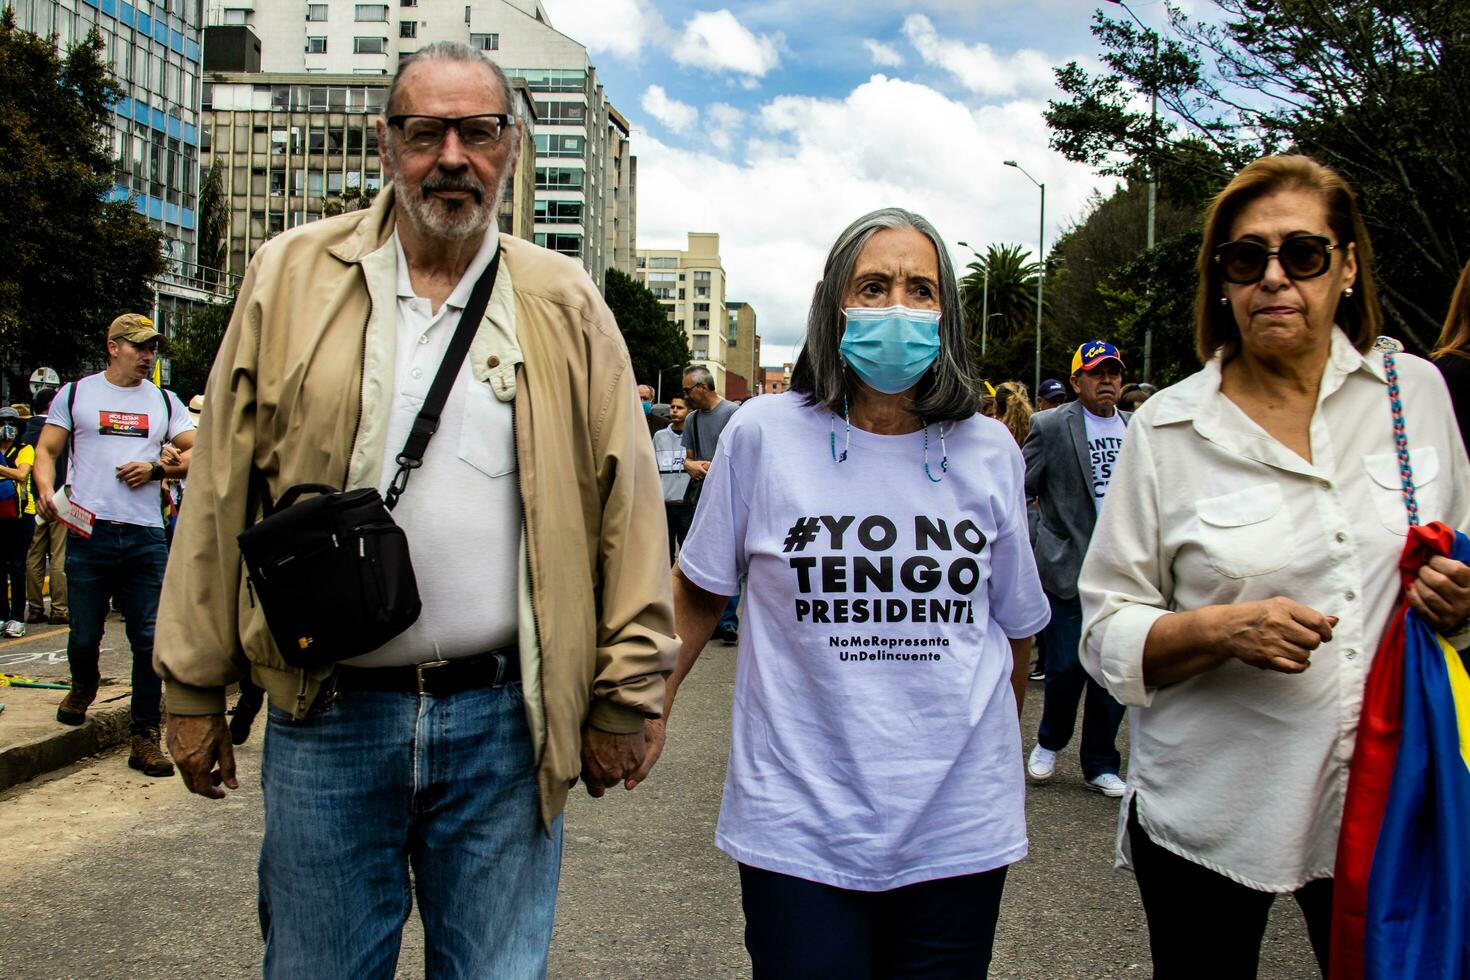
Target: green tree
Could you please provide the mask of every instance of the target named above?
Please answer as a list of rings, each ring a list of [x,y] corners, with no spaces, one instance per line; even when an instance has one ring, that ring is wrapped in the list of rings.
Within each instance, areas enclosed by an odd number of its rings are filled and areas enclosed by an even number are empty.
[[[685,366],[691,358],[684,333],[668,319],[668,312],[651,291],[631,277],[615,269],[607,269],[604,298],[613,313],[628,348],[637,381],[658,389],[658,373],[672,365]],[[668,382],[677,383],[678,368],[665,374],[665,396],[670,390]]]
[[[985,250],[983,255],[971,262],[960,284],[966,326],[973,356],[983,376],[994,383],[1014,379],[1025,379],[1031,377],[1034,355],[1037,276],[1042,268],[1022,246],[991,244]],[[985,355],[981,357],[982,321],[987,315],[990,321],[984,331]]]
[[[16,28],[10,8],[0,15],[0,199],[6,203],[0,211],[0,358],[21,365],[49,364],[66,374],[101,355],[106,324],[119,313],[152,309],[151,282],[164,267],[162,236],[125,200],[104,200],[114,183],[107,122],[118,94],[101,55],[102,43],[95,31],[60,56],[49,41]]]
[[[1470,255],[1470,202],[1463,194],[1470,168],[1470,5],[1439,0],[1213,0],[1213,8],[1194,19],[1170,7],[1171,38],[1096,14],[1093,32],[1103,46],[1104,71],[1091,73],[1074,62],[1056,71],[1065,100],[1052,102],[1047,114],[1055,148],[1104,172],[1139,178],[1155,162],[1163,192],[1197,206],[1245,162],[1267,153],[1305,152],[1340,171],[1359,192],[1376,253],[1376,275],[1391,331],[1420,349],[1436,335],[1461,266]],[[1156,125],[1138,106],[1137,94],[1157,90],[1163,111]]]
[[[170,359],[171,375],[170,387],[186,401],[194,395],[203,393],[222,339],[233,311],[234,303],[233,297],[228,303],[197,303],[189,314],[176,323],[167,342],[167,353]]]
[[[322,217],[330,217],[353,211],[368,208],[372,203],[376,193],[361,186],[348,188],[339,194],[331,195],[323,200]]]
[[[226,249],[229,213],[223,185],[223,168],[218,158],[211,163],[200,186],[196,246],[200,278],[212,286],[219,281],[227,262]]]

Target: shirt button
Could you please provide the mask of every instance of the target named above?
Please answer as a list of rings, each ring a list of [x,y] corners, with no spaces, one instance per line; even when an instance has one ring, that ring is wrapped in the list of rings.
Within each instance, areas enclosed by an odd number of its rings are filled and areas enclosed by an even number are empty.
[[[1345,657],[1350,660],[1355,659],[1357,655],[1357,650],[1350,649],[1345,651]]]
[[[430,341],[426,334],[420,336],[418,340],[419,344],[426,344]]]
[[[490,356],[487,361],[487,367],[491,369],[497,368],[500,364],[500,359],[496,356]]]
[[[422,377],[422,373],[421,369],[416,368],[412,370],[411,375],[414,379],[418,379]],[[1351,593],[1348,597],[1351,598]]]
[[[1352,601],[1356,599],[1356,592],[1352,590],[1349,590],[1345,593],[1345,597],[1348,601]]]
[[[1335,535],[1335,540],[1339,543],[1344,543],[1347,539],[1347,533],[1340,531]]]

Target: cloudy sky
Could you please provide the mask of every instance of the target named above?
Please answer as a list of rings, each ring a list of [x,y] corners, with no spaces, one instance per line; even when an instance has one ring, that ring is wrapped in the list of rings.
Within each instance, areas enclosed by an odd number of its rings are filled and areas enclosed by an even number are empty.
[[[961,265],[970,255],[956,243],[1014,242],[1036,248],[1038,192],[1034,185],[1001,161],[1013,158],[1047,186],[1047,242],[1081,215],[1089,191],[1112,185],[1050,151],[1042,111],[1055,90],[1051,68],[1073,58],[1092,63],[1097,49],[1088,29],[1095,3],[1085,0],[795,0],[543,0],[555,26],[588,46],[610,99],[632,122],[639,166],[638,245],[684,248],[686,231],[718,231],[731,298],[751,302],[757,310],[765,365],[791,359],[801,341],[806,309],[827,250],[846,223],[877,206],[899,205],[932,219]],[[1131,5],[1148,23],[1163,22],[1163,0],[1138,0]]]

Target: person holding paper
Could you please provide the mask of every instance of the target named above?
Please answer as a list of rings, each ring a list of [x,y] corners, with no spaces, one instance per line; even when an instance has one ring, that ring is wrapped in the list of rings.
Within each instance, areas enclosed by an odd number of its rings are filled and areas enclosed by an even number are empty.
[[[689,409],[684,395],[672,395],[669,402],[670,423],[668,427],[654,433],[653,438],[668,523],[670,563],[674,561],[678,547],[687,535],[694,512],[694,505],[685,499],[690,477],[685,471],[687,452],[682,441],[685,422]]]
[[[107,334],[108,369],[61,387],[54,398],[38,443],[33,471],[37,512],[45,519],[69,525],[66,561],[71,626],[67,650],[72,687],[56,711],[59,723],[81,726],[98,690],[100,645],[110,598],[117,599],[133,655],[129,766],[151,776],[170,776],[175,770],[160,746],[162,685],[152,666],[155,624],[167,556],[158,480],[187,475],[187,460],[169,465],[160,461],[168,443],[184,452],[193,446],[194,424],[178,397],[149,382],[160,336],[148,316],[127,313],[114,319]],[[55,486],[56,460],[67,453],[70,441],[69,492]],[[94,514],[90,533],[58,502],[58,496]]]

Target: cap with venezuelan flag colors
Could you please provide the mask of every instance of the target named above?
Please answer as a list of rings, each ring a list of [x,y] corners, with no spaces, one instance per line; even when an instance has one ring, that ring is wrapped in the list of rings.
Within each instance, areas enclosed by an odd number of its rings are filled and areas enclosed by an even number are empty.
[[[1115,346],[1103,340],[1093,340],[1080,345],[1072,359],[1071,372],[1074,376],[1081,371],[1090,370],[1106,360],[1116,360],[1120,366],[1124,366],[1124,362]]]

